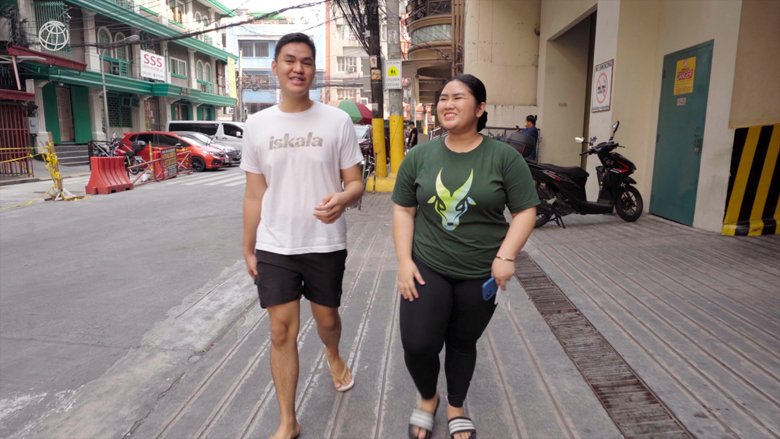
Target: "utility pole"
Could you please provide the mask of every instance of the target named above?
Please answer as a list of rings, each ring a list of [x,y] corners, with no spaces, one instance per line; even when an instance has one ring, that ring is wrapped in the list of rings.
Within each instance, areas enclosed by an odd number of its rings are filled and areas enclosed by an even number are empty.
[[[381,53],[381,42],[378,1],[366,2],[366,20],[368,27],[368,50],[370,66],[370,78],[372,98],[372,140],[377,164],[375,170],[377,177],[387,177],[387,151],[385,141],[384,118],[383,79],[383,65]]]
[[[393,175],[397,173],[404,155],[403,99],[402,80],[400,65],[402,59],[400,41],[399,4],[398,0],[386,0],[387,32],[388,59],[394,61],[395,68],[388,69],[388,75],[395,73],[394,77],[388,77],[390,121],[390,157],[391,171]]]
[[[234,110],[234,114],[233,119],[235,121],[244,122],[245,120],[243,106],[244,106],[243,93],[244,85],[243,81],[242,58],[242,50],[239,44],[238,68],[237,89],[237,106]]]

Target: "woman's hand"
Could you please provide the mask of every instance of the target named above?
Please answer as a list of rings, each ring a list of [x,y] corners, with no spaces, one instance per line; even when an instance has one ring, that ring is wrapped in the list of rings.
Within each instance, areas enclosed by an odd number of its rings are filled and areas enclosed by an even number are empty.
[[[491,274],[495,279],[502,291],[506,290],[506,285],[507,283],[515,273],[515,261],[509,261],[496,258],[492,264]]]
[[[420,297],[419,296],[415,284],[415,279],[419,284],[424,285],[425,283],[415,263],[411,259],[399,263],[397,278],[397,283],[399,292],[402,297],[407,300],[412,301]]]

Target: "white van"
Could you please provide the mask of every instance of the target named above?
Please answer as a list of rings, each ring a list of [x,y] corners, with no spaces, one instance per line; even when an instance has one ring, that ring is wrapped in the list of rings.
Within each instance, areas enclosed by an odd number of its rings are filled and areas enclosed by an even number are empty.
[[[245,130],[245,126],[243,122],[221,121],[189,120],[177,120],[175,121],[169,121],[167,125],[166,131],[172,132],[179,131],[194,131],[203,133],[212,137],[218,143],[234,146],[241,149],[243,142],[243,134]]]

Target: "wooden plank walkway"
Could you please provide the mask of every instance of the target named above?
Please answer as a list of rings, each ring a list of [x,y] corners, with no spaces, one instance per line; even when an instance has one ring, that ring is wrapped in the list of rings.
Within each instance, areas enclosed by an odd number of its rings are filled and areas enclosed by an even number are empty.
[[[735,238],[699,231],[645,215],[632,225],[610,216],[566,217],[567,230],[550,225],[534,232],[526,250],[534,261],[694,436],[704,438],[780,438],[780,237]],[[334,392],[309,306],[303,306],[299,340],[300,374],[297,402],[303,438],[380,439],[405,437],[408,419],[417,395],[404,365],[398,327],[398,294],[394,291],[396,265],[391,235],[391,205],[389,194],[366,194],[361,210],[349,210],[349,254],[344,284],[342,351],[355,372],[356,387],[343,395]],[[480,438],[618,438],[622,435],[518,282],[514,282],[478,346],[479,360],[465,408],[478,426]],[[255,305],[248,307],[205,352],[196,352],[149,405],[143,417],[115,427],[118,437],[167,438],[266,438],[276,427],[278,414],[269,367],[268,314]],[[435,439],[447,438],[445,413],[441,408],[436,419]],[[441,376],[440,393],[446,387]],[[46,437],[59,437],[56,430]]]

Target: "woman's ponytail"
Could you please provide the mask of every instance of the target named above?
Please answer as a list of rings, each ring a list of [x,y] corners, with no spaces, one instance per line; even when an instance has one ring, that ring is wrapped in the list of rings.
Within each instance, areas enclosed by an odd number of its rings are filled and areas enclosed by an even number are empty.
[[[487,123],[488,117],[488,112],[483,110],[483,114],[479,117],[477,124],[477,132],[478,132],[482,131],[485,127]]]

